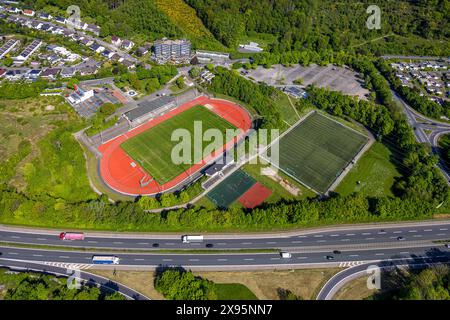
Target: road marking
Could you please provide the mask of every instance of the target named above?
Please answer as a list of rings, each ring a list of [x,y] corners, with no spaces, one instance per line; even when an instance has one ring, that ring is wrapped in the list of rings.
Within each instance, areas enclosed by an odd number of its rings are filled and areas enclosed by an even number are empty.
[[[356,254],[352,254],[354,255],[349,255],[349,257],[357,257],[360,255]]]
[[[67,256],[59,256],[59,258],[62,258],[67,259],[71,257]]]
[[[276,242],[266,242],[266,244],[276,244]]]
[[[302,241],[292,241],[292,243],[302,243]]]
[[[6,254],[13,255],[17,255],[19,254],[15,252],[11,252]]]
[[[438,230],[442,231],[447,231],[449,229],[445,228],[442,228]]]
[[[281,258],[270,258],[270,260],[279,260]]]
[[[38,257],[42,257],[42,255],[38,254],[33,254],[33,256]]]
[[[163,259],[163,261],[167,261],[168,262],[173,260],[171,259]]]
[[[143,261],[146,259],[139,258],[135,258],[134,261]]]
[[[99,243],[96,241],[86,241],[89,243]]]
[[[410,234],[411,233],[417,232],[417,230],[409,230]]]
[[[350,239],[341,239],[341,241],[350,241]]]
[[[45,238],[37,238],[37,240],[44,241],[48,240]]]
[[[326,240],[319,240],[315,241],[319,243],[320,242],[326,242]]]
[[[247,261],[252,261],[255,259],[251,258],[247,258],[243,260]]]
[[[393,233],[399,234],[397,233],[402,233],[404,231],[394,231]]]
[[[141,245],[147,245],[150,243],[144,242],[141,242],[137,244]]]
[[[314,235],[314,237],[323,237],[323,235]]]
[[[123,242],[112,242],[115,244],[123,244]]]
[[[299,257],[296,259],[307,259],[307,257]]]
[[[199,261],[199,259],[189,259],[189,261]]]
[[[365,240],[374,240],[376,238],[370,237],[369,238],[365,238]]]
[[[298,236],[298,238],[304,238],[308,236],[306,236]]]
[[[379,256],[381,256],[385,254],[383,253],[377,253],[374,255]]]
[[[22,237],[18,236],[11,236],[11,238],[19,239]]]
[[[398,237],[389,237],[392,239],[396,239]]]
[[[441,234],[437,234],[437,236],[444,236],[446,234],[444,233],[439,233]]]
[[[249,245],[253,243],[251,242],[244,242],[241,244],[245,245]]]
[[[222,259],[217,259],[217,261],[227,261],[229,259],[225,259],[221,258]]]
[[[409,254],[409,252],[400,252],[400,254]]]
[[[333,234],[329,236],[333,237],[337,237],[341,235],[338,234]]]
[[[412,237],[422,237],[422,235],[415,235]]]
[[[423,231],[428,232],[434,231],[431,229],[426,229]]]
[[[369,232],[365,232],[367,233],[362,233],[362,235],[371,235],[371,233]]]
[[[166,243],[166,245],[174,245],[174,243]]]
[[[352,233],[350,233],[345,235],[349,236],[354,236],[356,234]]]
[[[227,244],[222,242],[220,243],[216,243],[219,245],[225,245]]]

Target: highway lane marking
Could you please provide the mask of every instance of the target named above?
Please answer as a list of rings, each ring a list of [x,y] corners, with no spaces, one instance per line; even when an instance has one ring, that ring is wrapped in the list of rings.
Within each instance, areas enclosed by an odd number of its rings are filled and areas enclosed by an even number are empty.
[[[377,253],[374,255],[379,256],[381,256],[385,254],[383,253]]]
[[[449,229],[445,228],[442,228],[438,230],[442,231],[447,231]]]
[[[314,235],[314,237],[323,237],[323,235]]]
[[[123,244],[123,242],[113,242],[113,244]]]
[[[389,237],[392,239],[396,239],[398,237]]]
[[[42,241],[46,241],[48,239],[44,238],[35,238],[38,240]]]
[[[11,236],[11,238],[19,239],[22,237],[18,236]]]
[[[174,245],[174,243],[164,243],[167,245]]]
[[[402,233],[404,231],[395,231],[392,233],[399,234],[397,233]]]
[[[446,234],[444,233],[439,233],[441,234],[437,234],[437,236],[444,236]]]
[[[89,243],[99,243],[96,241],[86,241]]]
[[[18,253],[14,252],[10,252],[6,254],[13,255],[18,255]]]
[[[349,233],[345,235],[349,236],[354,236],[356,234],[352,233]]]
[[[270,242],[266,242],[266,244],[276,244],[278,242],[272,242],[274,241]]]
[[[357,257],[360,255],[356,254],[352,254],[354,255],[349,255],[349,257]]]
[[[307,257],[297,257],[297,259],[307,259]]]
[[[350,241],[350,239],[341,239],[341,241]]]
[[[333,237],[337,237],[341,235],[338,234],[333,234],[329,236]]]
[[[270,258],[270,260],[280,260],[280,258]]]
[[[172,259],[171,259],[161,259],[164,261],[168,261],[166,262],[173,261]]]
[[[189,261],[199,261],[199,259],[189,259]]]
[[[422,237],[422,235],[415,235],[412,237]]]
[[[410,230],[407,232],[413,233],[417,232],[417,230]]]
[[[292,241],[292,243],[302,243],[302,241]]]
[[[255,259],[251,258],[246,258],[243,260],[248,261],[252,261]]]
[[[41,257],[44,255],[37,254],[33,254],[34,257]]]
[[[220,243],[216,243],[219,245],[225,245],[227,244],[222,242]]]
[[[326,240],[319,240],[315,241],[319,243],[320,242],[324,243],[322,242],[326,242]]]
[[[369,238],[365,238],[365,240],[374,240],[376,238],[370,237]]]
[[[241,244],[245,245],[249,245],[253,243],[251,242],[244,242]]]
[[[362,235],[371,235],[371,233],[369,232],[364,232],[366,233],[362,233]]]
[[[147,245],[150,243],[145,242],[141,242],[136,244],[143,245]]]
[[[59,258],[69,259],[71,257],[67,256],[59,256]]]
[[[306,238],[308,236],[298,236],[298,238]]]
[[[222,259],[217,259],[217,261],[227,261],[229,259],[225,259],[221,258]]]
[[[429,232],[433,231],[433,229],[425,229],[422,231]]]
[[[139,258],[135,258],[134,261],[143,261],[146,259]]]

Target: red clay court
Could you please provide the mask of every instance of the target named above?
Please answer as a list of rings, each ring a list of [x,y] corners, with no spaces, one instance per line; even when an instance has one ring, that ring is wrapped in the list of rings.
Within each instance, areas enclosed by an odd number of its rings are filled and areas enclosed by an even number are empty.
[[[252,209],[258,206],[264,202],[272,193],[272,191],[264,186],[258,182],[257,182],[238,199],[238,200],[243,206],[247,208]]]
[[[130,157],[125,152],[120,146],[125,141],[187,110],[196,105],[207,105],[211,106],[210,110],[241,130],[240,133],[236,139],[242,139],[248,132],[251,127],[251,119],[247,111],[239,105],[225,100],[217,99],[211,99],[205,96],[201,96],[176,108],[165,114],[151,120],[138,127],[99,146],[98,149],[103,155],[100,161],[100,174],[105,183],[111,188],[119,193],[136,196],[139,195],[154,195],[171,189],[177,186],[187,179],[193,174],[201,170],[204,166],[226,150],[230,149],[235,144],[234,140],[228,142],[215,153],[216,157],[212,154],[192,166],[187,170],[172,180],[160,186],[155,180],[151,180],[151,172],[146,172]],[[152,181],[147,185],[141,187],[141,181],[143,178],[147,181]]]

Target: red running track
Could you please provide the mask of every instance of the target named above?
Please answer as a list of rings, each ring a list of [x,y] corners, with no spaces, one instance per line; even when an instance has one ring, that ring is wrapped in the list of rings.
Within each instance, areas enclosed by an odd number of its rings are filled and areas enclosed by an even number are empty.
[[[245,207],[251,209],[252,209],[258,206],[264,202],[272,193],[272,191],[264,186],[258,182],[257,182],[248,190],[240,197],[238,201]]]
[[[167,113],[149,121],[142,125],[118,137],[99,146],[98,149],[103,155],[100,161],[100,174],[105,183],[111,188],[119,193],[136,196],[139,195],[154,195],[169,190],[178,186],[191,175],[199,171],[209,162],[233,146],[236,140],[244,137],[248,132],[251,127],[251,119],[247,111],[239,105],[225,100],[217,99],[211,99],[204,96],[202,96],[190,101]],[[193,165],[187,170],[172,180],[162,185],[153,180],[146,187],[141,187],[140,181],[146,174],[149,181],[151,177],[151,172],[146,172],[120,147],[123,142],[183,112],[196,105],[207,105],[214,107],[210,110],[226,120],[241,130],[238,137],[226,143],[224,146],[201,161]]]

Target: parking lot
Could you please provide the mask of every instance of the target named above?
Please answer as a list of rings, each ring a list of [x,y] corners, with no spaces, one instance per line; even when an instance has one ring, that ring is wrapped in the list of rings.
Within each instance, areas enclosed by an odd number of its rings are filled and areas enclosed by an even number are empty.
[[[77,104],[73,104],[72,106],[79,115],[83,117],[88,118],[92,117],[103,104],[107,103],[111,103],[116,104],[121,102],[113,93],[113,91],[108,89],[95,89],[95,93],[93,97],[87,100]]]
[[[293,84],[295,80],[302,79],[302,85],[306,87],[311,84],[321,87],[325,87],[334,91],[339,91],[348,95],[357,96],[362,99],[366,99],[365,95],[370,92],[362,86],[362,80],[358,79],[356,73],[350,69],[342,67],[337,67],[332,65],[324,66],[319,66],[314,64],[307,67],[299,65],[291,67],[285,67],[281,65],[273,65],[270,69],[266,69],[260,66],[254,70],[250,70],[245,76],[257,82],[263,82],[272,86],[280,86]]]

